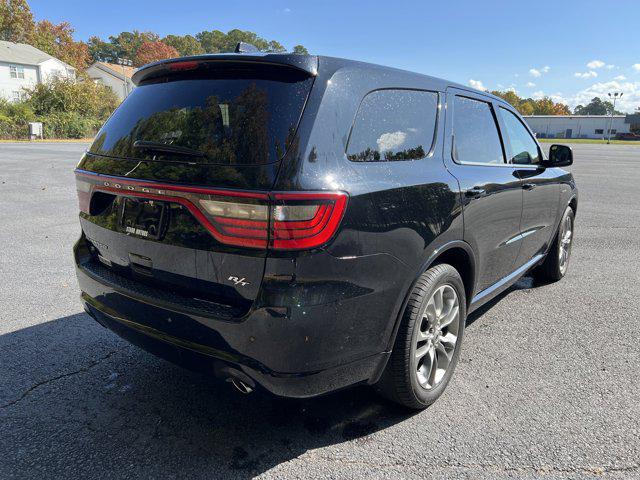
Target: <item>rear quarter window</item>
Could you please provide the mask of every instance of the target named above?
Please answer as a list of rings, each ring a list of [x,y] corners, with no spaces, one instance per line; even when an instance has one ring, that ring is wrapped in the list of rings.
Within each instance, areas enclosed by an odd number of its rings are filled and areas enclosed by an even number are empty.
[[[371,92],[365,96],[358,110],[347,147],[347,159],[356,162],[378,162],[424,159],[430,151],[434,140],[437,117],[438,94],[434,92],[410,90],[391,89]]]

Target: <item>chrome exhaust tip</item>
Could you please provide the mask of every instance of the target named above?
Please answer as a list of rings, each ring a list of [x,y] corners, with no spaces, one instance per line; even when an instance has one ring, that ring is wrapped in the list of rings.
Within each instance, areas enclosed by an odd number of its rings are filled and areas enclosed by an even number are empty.
[[[236,389],[237,390],[243,394],[248,394],[252,393],[253,389],[253,388],[241,380],[235,378],[231,378],[230,381],[232,384]]]

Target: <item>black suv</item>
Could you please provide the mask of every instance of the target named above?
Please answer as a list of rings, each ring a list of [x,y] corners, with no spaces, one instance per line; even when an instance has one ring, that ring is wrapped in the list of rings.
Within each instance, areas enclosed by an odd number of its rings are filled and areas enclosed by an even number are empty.
[[[280,396],[310,397],[360,383],[375,385],[385,396],[412,408],[425,408],[443,392],[458,361],[467,314],[501,293],[528,271],[551,281],[564,276],[570,255],[578,192],[571,174],[559,168],[573,162],[570,148],[554,144],[547,159],[517,111],[499,98],[436,78],[380,66],[341,59],[306,55],[242,53],[177,58],[147,65],[134,74],[135,89],[102,128],[76,169],[82,234],[74,249],[81,294],[86,310],[98,322],[134,344],[171,361],[228,380],[245,393],[259,387]]]

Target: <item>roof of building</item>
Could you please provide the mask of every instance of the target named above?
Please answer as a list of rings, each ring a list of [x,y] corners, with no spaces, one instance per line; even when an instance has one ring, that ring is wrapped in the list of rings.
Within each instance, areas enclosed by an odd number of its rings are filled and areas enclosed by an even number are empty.
[[[111,74],[121,79],[122,79],[123,75],[130,79],[136,71],[137,69],[136,67],[126,66],[121,65],[112,63],[104,62],[96,62],[90,66],[92,66]]]
[[[54,59],[56,58],[30,45],[21,43],[16,43],[5,41],[0,41],[0,61],[28,65],[38,65],[50,59]],[[74,68],[70,66],[66,64],[68,68]],[[60,59],[56,59],[63,63]]]

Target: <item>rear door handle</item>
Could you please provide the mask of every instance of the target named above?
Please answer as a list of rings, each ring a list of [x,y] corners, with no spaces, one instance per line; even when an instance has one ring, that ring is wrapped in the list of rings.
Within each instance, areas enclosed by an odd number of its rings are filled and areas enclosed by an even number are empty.
[[[531,190],[535,188],[536,186],[536,184],[530,183],[526,183],[522,185],[522,188],[525,190]]]
[[[479,187],[474,187],[469,189],[465,191],[465,196],[469,198],[477,198],[485,195],[487,191],[483,188]]]

